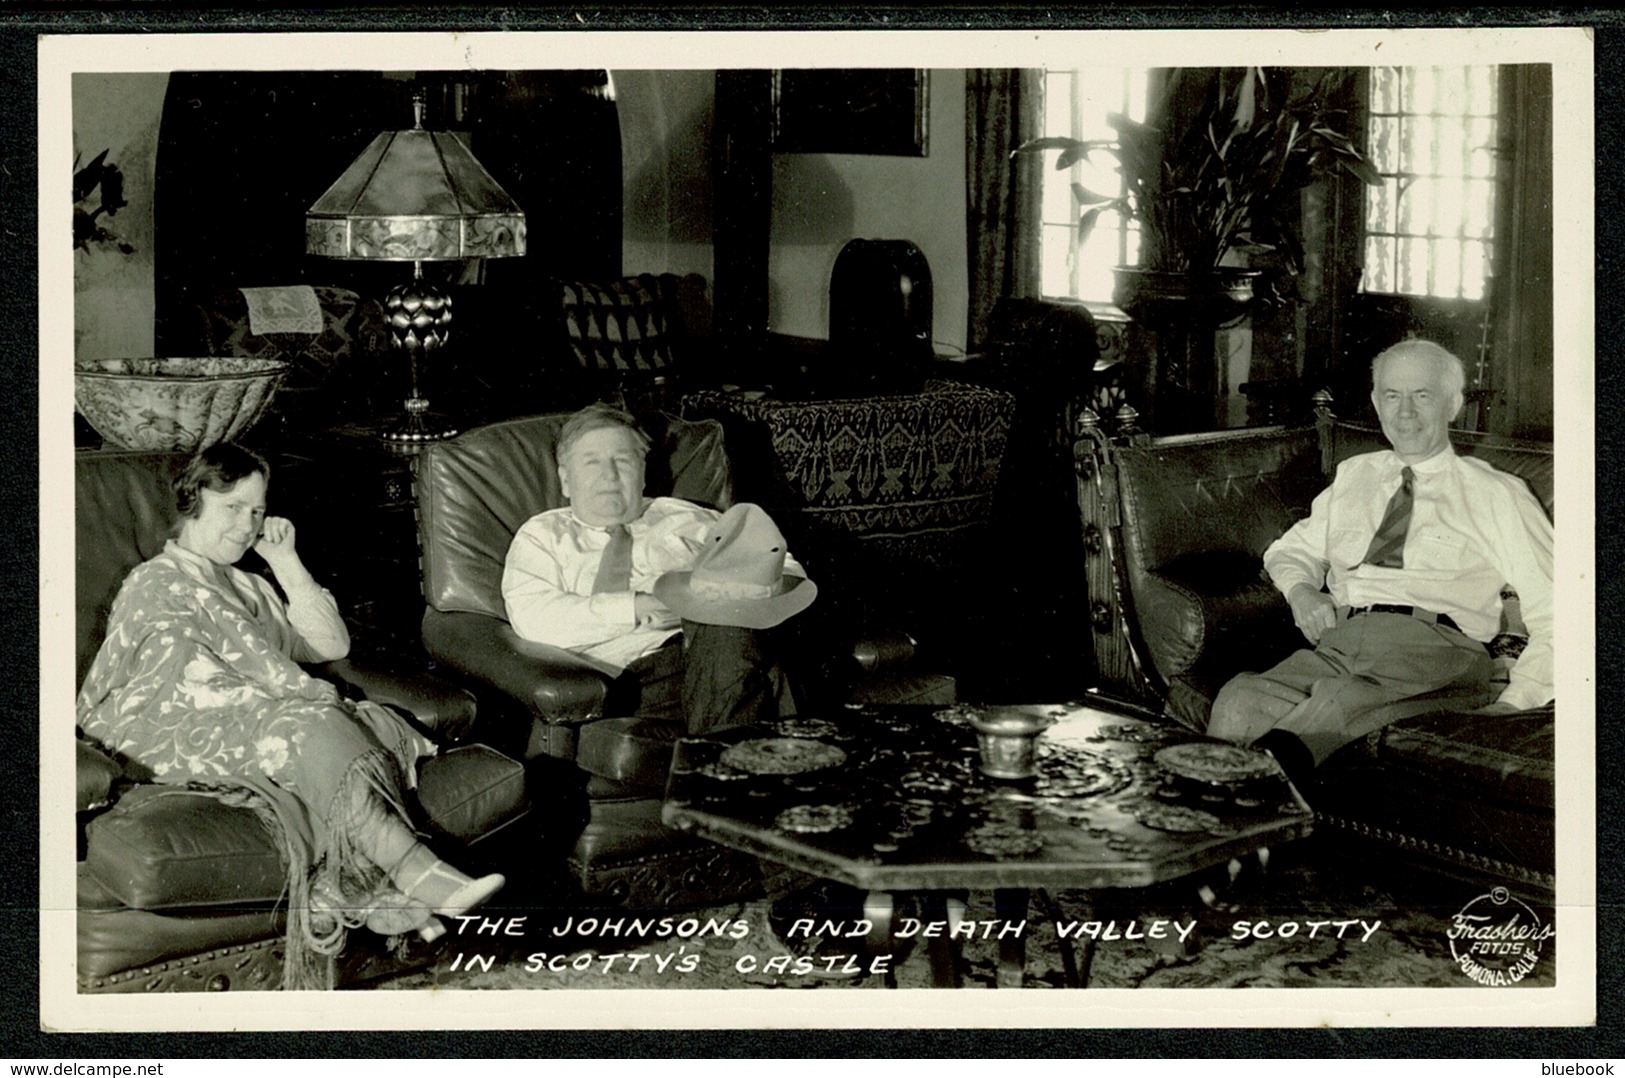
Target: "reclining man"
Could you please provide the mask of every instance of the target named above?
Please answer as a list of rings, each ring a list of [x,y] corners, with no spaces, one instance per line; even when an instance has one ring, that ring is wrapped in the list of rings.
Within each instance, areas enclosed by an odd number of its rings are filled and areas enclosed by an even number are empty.
[[[588,406],[567,420],[558,442],[558,472],[569,506],[541,513],[522,525],[509,549],[501,588],[511,625],[523,637],[570,649],[615,676],[610,693],[638,694],[612,703],[614,713],[683,719],[690,734],[790,715],[795,709],[773,648],[781,643],[770,630],[809,607],[818,592],[765,512],[745,502],[722,514],[676,498],[644,498],[645,458],[651,444],[632,414],[601,404]],[[763,885],[774,902],[768,921],[775,931],[811,910],[838,919],[861,907],[861,895],[763,860]],[[823,944],[821,939],[792,942],[780,937],[791,951]]]
[[[1405,715],[1450,708],[1493,714],[1542,706],[1554,697],[1552,627],[1553,531],[1541,506],[1522,481],[1472,458],[1456,455],[1447,428],[1463,405],[1464,372],[1460,359],[1431,341],[1407,340],[1380,353],[1372,363],[1373,402],[1391,449],[1353,457],[1340,465],[1331,485],[1314,499],[1310,514],[1264,551],[1264,567],[1291,607],[1296,625],[1313,647],[1298,651],[1266,673],[1241,673],[1224,686],[1212,704],[1209,735],[1270,750],[1290,777],[1300,779],[1337,749]],[[1492,659],[1485,646],[1499,630],[1504,584],[1516,590],[1530,637],[1497,698]],[[1411,710],[1401,702],[1426,694]]]
[[[645,459],[651,443],[630,413],[597,403],[568,418],[558,441],[558,473],[568,506],[533,516],[513,537],[501,584],[509,621],[521,637],[562,647],[590,660],[615,679],[610,687],[620,713],[683,719],[690,734],[772,718],[793,711],[785,678],[772,654],[770,629],[810,606],[818,590],[786,550],[783,537],[762,509],[744,503],[723,514],[673,497],[645,498]]]

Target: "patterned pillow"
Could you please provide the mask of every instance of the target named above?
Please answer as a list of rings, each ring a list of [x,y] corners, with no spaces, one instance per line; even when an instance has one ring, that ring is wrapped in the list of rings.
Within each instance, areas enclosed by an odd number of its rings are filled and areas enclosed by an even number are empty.
[[[314,286],[322,310],[323,330],[319,336],[284,334],[257,336],[251,332],[247,302],[239,289],[224,290],[197,307],[201,331],[201,355],[246,357],[287,360],[295,364],[283,388],[318,388],[344,360],[384,353],[390,346],[382,306],[375,300],[364,300],[352,290],[331,286]]]
[[[562,302],[567,338],[576,361],[585,369],[605,371],[659,371],[672,364],[670,333],[659,277],[649,273],[604,284],[569,282],[562,284]]]

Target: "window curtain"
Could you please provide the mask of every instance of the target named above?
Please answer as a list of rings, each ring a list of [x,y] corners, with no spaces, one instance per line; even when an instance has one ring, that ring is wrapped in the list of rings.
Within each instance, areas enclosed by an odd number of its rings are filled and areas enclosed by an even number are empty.
[[[1500,398],[1490,412],[1490,429],[1495,433],[1550,440],[1553,426],[1553,242],[1552,170],[1553,166],[1552,66],[1548,65],[1507,65],[1500,70],[1502,186],[1498,217],[1492,302],[1494,342],[1491,381]]]
[[[967,234],[970,286],[967,339],[973,352],[986,346],[989,319],[995,304],[1001,297],[1037,297],[1039,290],[1040,240],[1041,155],[1010,155],[1016,147],[1040,133],[1044,72],[1036,69],[971,70],[967,77]]]

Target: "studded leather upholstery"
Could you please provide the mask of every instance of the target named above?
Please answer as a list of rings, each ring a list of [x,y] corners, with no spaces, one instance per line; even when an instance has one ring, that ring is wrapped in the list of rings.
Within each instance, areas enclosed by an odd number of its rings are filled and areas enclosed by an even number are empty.
[[[273,908],[286,884],[279,844],[251,810],[228,807],[209,797],[128,783],[117,763],[81,740],[76,745],[80,810],[105,811],[86,822],[79,878],[80,985],[87,991],[132,991],[131,965],[182,959],[227,947],[255,944],[282,930]],[[76,677],[82,679],[100,645],[111,605],[127,572],[159,551],[175,530],[171,481],[185,465],[185,455],[82,450],[75,460],[76,548]],[[456,843],[479,841],[525,816],[530,806],[523,769],[517,762],[481,745],[448,748],[422,764],[414,803],[423,827]],[[438,678],[383,674],[348,660],[327,666],[345,693],[398,707],[447,741],[465,735],[475,723],[473,695]],[[207,984],[181,978],[175,986],[202,989]],[[279,966],[271,971],[262,987],[275,987]]]
[[[1261,571],[1263,549],[1305,514],[1342,459],[1387,446],[1378,428],[1323,419],[1318,428],[1261,428],[1111,443],[1104,439],[1083,442],[1085,523],[1104,538],[1090,564],[1096,605],[1096,655],[1107,687],[1153,699],[1169,716],[1202,731],[1215,693],[1236,672],[1267,668],[1304,644],[1284,600]],[[1549,892],[1553,881],[1554,707],[1496,717],[1443,712],[1425,699],[1395,706],[1395,722],[1342,750],[1320,769],[1305,795],[1328,822],[1403,848],[1450,869],[1534,893]],[[1455,449],[1524,479],[1550,515],[1554,508],[1552,447],[1470,432],[1451,432]]]

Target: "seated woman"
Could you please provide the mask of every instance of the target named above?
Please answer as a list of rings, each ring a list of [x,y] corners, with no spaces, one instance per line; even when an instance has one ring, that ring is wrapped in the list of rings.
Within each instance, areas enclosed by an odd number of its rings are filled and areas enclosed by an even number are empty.
[[[286,845],[289,874],[288,987],[320,984],[348,929],[363,925],[386,936],[416,931],[429,940],[445,931],[438,917],[459,915],[489,899],[505,882],[500,874],[473,879],[440,860],[413,832],[403,800],[415,780],[417,759],[435,748],[395,713],[374,703],[344,700],[332,684],[309,676],[298,664],[339,659],[349,651],[349,637],[331,594],[315,582],[296,553],[293,523],[265,515],[269,465],[249,450],[224,442],[200,452],[175,483],[180,530],[163,551],[130,572],[113,604],[105,639],[77,699],[81,729],[156,782],[196,783],[225,798],[242,799],[245,786],[270,805]],[[234,568],[250,547],[267,563],[286,601],[267,578]]]

